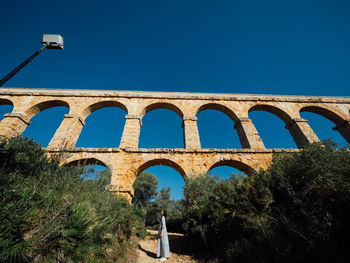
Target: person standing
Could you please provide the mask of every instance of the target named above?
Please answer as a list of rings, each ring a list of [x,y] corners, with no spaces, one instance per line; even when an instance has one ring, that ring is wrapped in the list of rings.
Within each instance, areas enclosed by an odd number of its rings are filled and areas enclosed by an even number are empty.
[[[161,213],[161,217],[160,224],[158,232],[157,252],[157,257],[160,258],[160,261],[164,261],[168,258],[170,257],[170,251],[168,237],[166,226],[166,218],[167,214],[166,210],[162,210]]]

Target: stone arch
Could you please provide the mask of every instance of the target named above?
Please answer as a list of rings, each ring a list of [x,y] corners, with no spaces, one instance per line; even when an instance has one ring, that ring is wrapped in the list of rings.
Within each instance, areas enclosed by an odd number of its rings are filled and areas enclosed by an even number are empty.
[[[57,107],[61,106],[65,107],[70,108],[69,104],[65,101],[61,100],[50,100],[48,101],[40,102],[26,110],[25,113],[27,116],[29,121],[32,117],[33,117],[38,113],[42,111],[53,107]]]
[[[83,110],[81,116],[83,120],[84,120],[93,112],[103,108],[110,107],[116,107],[121,109],[128,113],[128,108],[123,104],[117,101],[101,101],[90,105]]]
[[[0,98],[0,105],[10,105],[14,106],[13,102],[11,100],[7,99]]]
[[[247,136],[244,130],[240,127],[237,128],[238,118],[234,111],[228,107],[224,105],[216,103],[209,103],[201,105],[196,112],[196,116],[201,112],[207,110],[216,110],[222,113],[231,119],[233,123],[232,128],[232,135],[236,137],[238,135],[237,139],[239,140],[240,145],[234,146],[232,147],[235,148],[250,148],[246,142],[247,138]],[[199,130],[199,136],[201,139],[201,134]]]
[[[257,111],[266,111],[271,113],[275,115],[285,122],[285,124],[290,124],[288,123],[292,122],[292,117],[287,113],[283,110],[275,106],[263,104],[257,104],[259,105],[252,106],[248,111],[248,112]]]
[[[338,131],[344,138],[349,144],[350,142],[350,127],[349,120],[347,120],[343,118],[337,113],[332,110],[323,107],[317,106],[306,106],[302,108],[301,107],[300,112],[309,112],[313,113],[318,114],[324,117],[335,124],[336,125],[333,129]]]
[[[326,118],[336,124],[336,125],[341,123],[345,120],[333,111],[323,107],[317,106],[305,106],[300,109],[300,112],[309,112],[313,113],[318,114]]]
[[[99,165],[103,166],[107,168],[111,171],[110,167],[107,164],[100,160],[96,158],[75,158],[77,159],[70,160],[67,162],[63,164],[66,165],[75,165],[81,163],[83,163],[85,165]]]
[[[159,159],[155,159],[144,162],[142,165],[140,165],[136,172],[135,178],[143,171],[153,166],[162,165],[170,167],[176,170],[184,179],[186,181],[187,178],[183,168],[177,163],[174,161],[168,159],[160,158]]]
[[[182,110],[175,105],[170,103],[164,102],[159,102],[157,103],[153,103],[148,105],[142,110],[141,114],[141,118],[149,112],[153,110],[160,109],[167,109],[172,111],[176,113],[181,117],[179,118],[183,118],[184,114],[183,114]]]
[[[225,106],[220,104],[214,103],[209,103],[207,104],[202,105],[197,109],[196,113],[196,117],[201,111],[207,110],[208,109],[217,110],[225,114],[232,119],[233,123],[234,122],[238,119],[237,116],[232,110]]]
[[[305,121],[299,118],[292,118],[294,117],[298,117],[299,115],[293,117],[288,113],[282,109],[278,107],[270,105],[264,104],[259,104],[251,107],[248,111],[248,113],[252,112],[253,111],[263,111],[268,112],[276,116],[280,119],[285,123],[285,127],[289,132],[296,145],[300,148],[307,143],[306,142],[308,141],[303,131],[297,122],[303,121]]]
[[[172,121],[171,125],[173,125],[174,130],[168,130],[167,134],[168,133],[173,133],[178,140],[176,140],[176,148],[182,148],[185,143],[185,138],[181,138],[184,131],[182,123],[183,123],[183,119],[184,115],[181,109],[175,105],[171,103],[165,102],[157,102],[148,105],[144,107],[139,116],[138,116],[141,121],[142,129],[140,129],[140,144],[138,144],[138,147],[146,147],[144,148],[154,147],[154,145],[149,145],[147,146],[143,144],[147,141],[143,139],[148,137],[150,132],[150,126],[146,125],[142,125],[148,121],[154,125],[158,125],[163,128],[169,128],[162,122],[155,122],[153,118],[148,116],[150,118],[144,118],[146,114],[154,110],[161,109],[165,109],[166,112],[158,112],[162,116],[161,118],[169,117]],[[166,148],[171,148],[170,146],[166,146]],[[163,148],[164,146],[160,147]],[[157,115],[157,113],[154,114]]]
[[[242,162],[235,160],[222,160],[217,162],[208,169],[207,173],[214,168],[221,166],[229,166],[233,168],[237,169],[243,172],[249,176],[257,174],[257,171],[250,166]]]
[[[0,98],[0,106],[12,106],[12,109],[8,111],[6,110],[7,111],[2,111],[2,113],[7,113],[7,114],[12,112],[14,108],[14,105],[12,101],[7,99],[4,99]],[[2,114],[0,117],[0,121],[2,120],[3,116]]]

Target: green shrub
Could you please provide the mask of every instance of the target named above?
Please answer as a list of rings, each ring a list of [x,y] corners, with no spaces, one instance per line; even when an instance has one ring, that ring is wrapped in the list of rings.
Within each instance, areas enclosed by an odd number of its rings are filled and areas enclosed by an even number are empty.
[[[204,176],[190,180],[185,188],[186,232],[204,252],[218,257],[224,262],[279,262],[332,261],[345,262],[349,255],[348,247],[350,233],[348,212],[350,207],[350,152],[346,149],[339,149],[330,143],[324,145],[316,143],[299,152],[289,154],[275,155],[271,168],[251,177],[235,177],[225,180]]]
[[[161,216],[161,210],[165,209],[168,213],[167,220],[167,231],[172,232],[183,233],[183,225],[184,221],[183,212],[183,200],[171,200],[170,187],[163,187],[158,193],[157,190],[159,181],[156,176],[151,173],[147,172],[142,172],[136,179],[133,185],[135,194],[133,198],[133,204],[137,207],[141,208],[144,214],[146,226],[151,229],[158,229],[159,225],[159,221]]]
[[[45,262],[113,262],[122,256],[129,243],[129,238],[132,232],[144,234],[143,222],[140,211],[128,204],[125,199],[117,198],[103,188],[107,181],[102,175],[94,180],[83,180],[82,174],[88,173],[83,166],[58,166],[58,160],[48,160],[45,151],[38,144],[25,138],[17,137],[0,143],[0,262],[22,262],[26,261]]]

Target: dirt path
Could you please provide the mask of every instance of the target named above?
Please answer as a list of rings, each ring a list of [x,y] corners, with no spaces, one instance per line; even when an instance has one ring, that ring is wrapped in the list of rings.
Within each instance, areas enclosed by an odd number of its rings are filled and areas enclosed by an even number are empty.
[[[164,262],[173,263],[196,263],[199,261],[194,260],[189,253],[184,252],[188,246],[185,241],[182,234],[174,233],[168,233],[170,248],[170,258]],[[138,258],[137,263],[148,263],[159,262],[156,257],[157,249],[157,231],[152,230],[148,230],[149,234],[145,239],[141,241],[137,252],[138,254]]]

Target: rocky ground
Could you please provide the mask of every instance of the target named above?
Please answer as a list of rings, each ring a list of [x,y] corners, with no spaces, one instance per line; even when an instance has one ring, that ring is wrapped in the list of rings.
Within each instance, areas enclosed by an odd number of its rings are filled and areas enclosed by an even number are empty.
[[[188,251],[189,244],[187,244],[182,234],[174,233],[168,233],[170,248],[170,258],[164,262],[173,263],[177,262],[180,263],[197,263],[199,262],[192,257]],[[157,231],[152,230],[148,230],[149,234],[145,239],[140,242],[137,253],[138,257],[137,263],[148,263],[159,262],[158,258],[156,258],[157,248]]]

